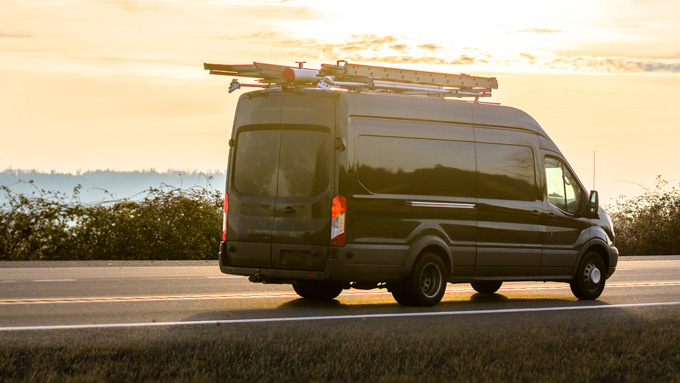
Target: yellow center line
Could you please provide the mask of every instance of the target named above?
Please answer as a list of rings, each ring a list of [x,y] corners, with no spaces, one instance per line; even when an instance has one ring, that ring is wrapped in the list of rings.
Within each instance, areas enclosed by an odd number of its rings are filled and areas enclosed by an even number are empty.
[[[289,292],[270,292],[268,293],[245,293],[223,294],[179,295],[155,296],[102,297],[53,298],[28,298],[6,299],[0,300],[0,305],[58,304],[69,303],[97,303],[130,302],[169,301],[214,300],[255,299],[298,297],[297,293]],[[644,287],[671,286],[680,286],[680,281],[662,281],[660,282],[641,282],[611,283],[606,285],[607,288]],[[568,284],[560,284],[558,285],[536,286],[514,286],[510,285],[502,287],[502,291],[560,290],[569,288]],[[352,291],[344,292],[343,296],[387,295],[391,294],[384,290],[373,290],[371,291]],[[461,293],[474,292],[473,288],[458,288],[447,288],[446,293]]]

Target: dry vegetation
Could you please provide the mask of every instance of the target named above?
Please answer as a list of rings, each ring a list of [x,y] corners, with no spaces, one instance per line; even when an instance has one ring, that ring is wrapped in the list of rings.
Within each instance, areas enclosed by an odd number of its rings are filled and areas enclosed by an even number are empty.
[[[631,316],[622,320],[551,319],[545,326],[476,324],[474,318],[459,326],[443,322],[431,328],[432,322],[422,322],[423,326],[406,327],[403,323],[395,327],[389,322],[380,331],[368,330],[355,322],[306,328],[301,326],[277,328],[253,325],[205,328],[189,333],[183,338],[155,336],[152,343],[141,341],[130,344],[113,339],[101,343],[100,333],[89,333],[89,339],[78,344],[61,344],[3,347],[0,351],[0,380],[33,382],[62,381],[153,381],[306,382],[523,382],[527,381],[574,382],[680,382],[680,334],[677,316],[660,315],[663,319],[646,319]],[[522,316],[506,316],[504,320],[510,319],[521,324]]]
[[[17,194],[4,185],[0,189],[5,193],[7,202],[0,205],[0,260],[199,260],[216,259],[221,233],[222,209],[222,193],[201,187],[182,189],[165,185],[159,188],[150,188],[144,192],[144,198],[140,200],[121,199],[90,204],[79,202],[80,186],[76,187],[70,197],[62,193],[36,189],[32,195]]]
[[[80,187],[76,187],[70,196],[63,193],[36,189],[32,195],[17,194],[5,186],[0,186],[0,191],[4,192],[6,202],[0,205],[0,260],[143,260],[182,259],[193,260],[216,259],[221,234],[222,206],[222,193],[208,188],[198,187],[183,189],[165,185],[159,188],[147,189],[142,200],[121,199],[90,204],[79,202]],[[607,208],[613,220],[617,236],[616,245],[622,255],[651,255],[680,254],[680,188],[667,189],[667,182],[659,179],[656,186],[643,195],[630,198],[623,197]]]

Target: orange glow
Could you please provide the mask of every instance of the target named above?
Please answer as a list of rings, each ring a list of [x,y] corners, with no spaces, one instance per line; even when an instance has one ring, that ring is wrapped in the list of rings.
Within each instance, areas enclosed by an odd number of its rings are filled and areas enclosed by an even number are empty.
[[[202,69],[202,62],[249,63],[256,61],[297,67],[296,61],[306,61],[305,67],[312,68],[341,59],[351,62],[441,72],[499,77],[499,89],[489,101],[519,108],[534,116],[559,146],[587,188],[592,187],[592,152],[597,151],[597,187],[604,203],[622,194],[632,195],[645,193],[639,185],[651,186],[658,174],[675,184],[680,178],[678,112],[680,96],[680,1],[647,2],[635,0],[575,0],[568,2],[549,2],[536,0],[460,2],[437,0],[404,7],[389,3],[348,0],[341,2],[302,0],[279,1],[189,0],[120,1],[34,0],[0,2],[0,85],[0,168],[31,169],[46,171],[171,169],[224,170],[238,96],[249,89],[227,94],[228,81],[213,78]]]

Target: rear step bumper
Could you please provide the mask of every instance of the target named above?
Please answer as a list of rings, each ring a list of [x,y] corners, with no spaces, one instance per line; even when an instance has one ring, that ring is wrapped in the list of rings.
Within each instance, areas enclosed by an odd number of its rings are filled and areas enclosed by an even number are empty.
[[[348,245],[344,247],[327,247],[328,256],[325,269],[316,271],[312,270],[305,270],[270,268],[247,267],[228,265],[226,243],[222,242],[220,247],[219,262],[221,271],[226,274],[248,276],[252,282],[267,283],[291,283],[298,280],[369,281],[382,281],[386,282],[401,280],[405,275],[403,268],[409,248],[405,246],[365,245]]]

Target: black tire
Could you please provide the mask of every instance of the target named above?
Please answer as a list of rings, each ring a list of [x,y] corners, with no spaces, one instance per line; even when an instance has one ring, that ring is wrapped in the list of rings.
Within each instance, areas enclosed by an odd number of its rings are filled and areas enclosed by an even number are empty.
[[[471,283],[472,288],[479,293],[484,294],[490,294],[494,293],[499,290],[503,282],[489,281],[476,281]]]
[[[417,302],[413,298],[407,289],[405,281],[398,283],[392,283],[388,290],[392,293],[394,299],[400,304],[406,306],[416,306]]]
[[[446,268],[441,258],[437,255],[433,253],[423,253],[417,259],[409,276],[403,281],[392,286],[391,291],[396,301],[402,305],[413,306],[433,306],[440,302],[445,292],[448,277]]]
[[[306,280],[301,280],[296,282],[292,285],[296,293],[305,299],[324,300],[331,300],[337,297],[343,291],[343,284],[335,282]]]
[[[598,298],[601,294],[605,285],[606,275],[605,264],[599,254],[592,252],[588,252],[583,258],[577,269],[574,279],[570,284],[572,292],[577,298],[585,300],[592,300]]]

